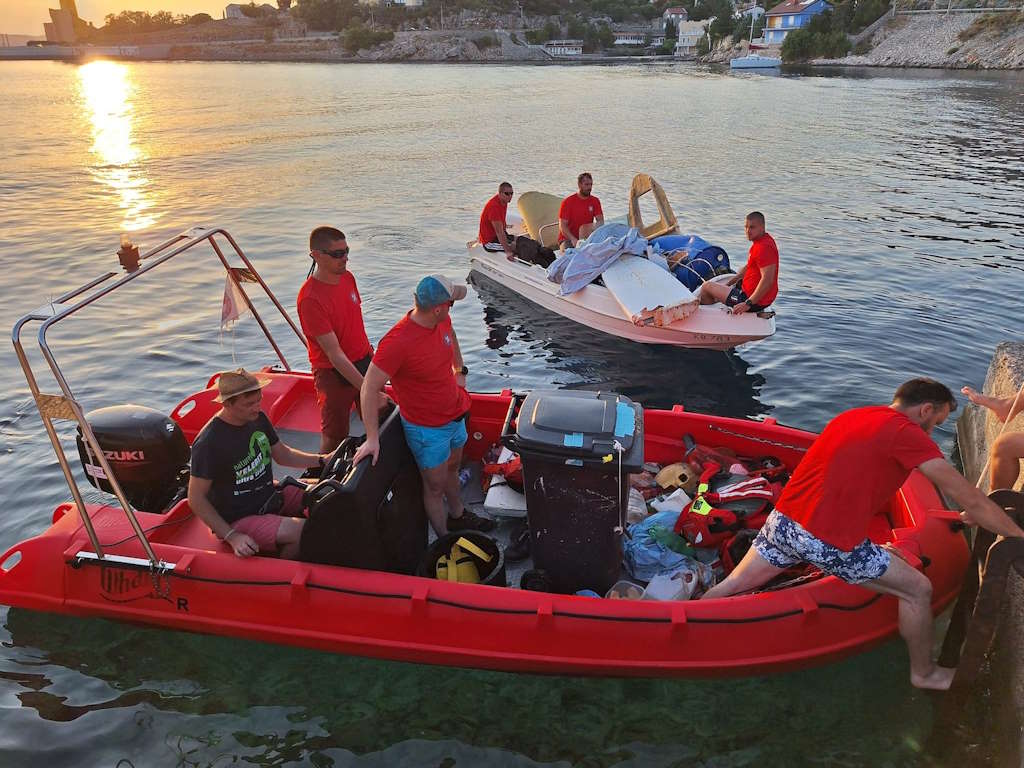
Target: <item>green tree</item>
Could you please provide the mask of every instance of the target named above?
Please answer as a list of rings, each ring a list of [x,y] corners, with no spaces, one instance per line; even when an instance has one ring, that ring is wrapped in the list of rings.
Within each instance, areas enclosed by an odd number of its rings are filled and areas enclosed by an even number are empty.
[[[188,18],[188,24],[193,25],[207,23],[213,21],[212,15],[205,13],[197,13]]]
[[[343,47],[352,54],[359,50],[372,48],[393,39],[394,33],[389,30],[376,30],[370,29],[360,24],[353,24],[346,29],[342,38]]]

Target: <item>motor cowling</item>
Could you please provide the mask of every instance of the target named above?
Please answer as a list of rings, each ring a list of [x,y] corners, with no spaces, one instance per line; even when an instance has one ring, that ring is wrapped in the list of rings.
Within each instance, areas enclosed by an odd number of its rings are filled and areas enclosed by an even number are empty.
[[[131,505],[140,511],[161,512],[183,495],[187,482],[190,447],[180,427],[169,417],[151,408],[137,405],[122,405],[97,409],[86,414],[86,419],[115,476]],[[111,485],[98,461],[92,457],[79,429],[77,433],[77,446],[86,476],[92,485],[109,493],[113,492]]]

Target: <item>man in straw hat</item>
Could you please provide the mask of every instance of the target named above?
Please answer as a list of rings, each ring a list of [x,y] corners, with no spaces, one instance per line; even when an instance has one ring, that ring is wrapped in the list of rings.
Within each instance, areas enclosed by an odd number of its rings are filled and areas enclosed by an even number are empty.
[[[220,373],[217,383],[218,395],[213,399],[223,407],[202,429],[193,444],[188,496],[190,507],[209,527],[216,536],[230,545],[238,557],[246,557],[259,553],[277,553],[281,558],[295,559],[298,555],[300,538],[305,519],[302,513],[302,489],[290,486],[279,488],[273,483],[272,460],[282,465],[303,468],[318,466],[327,457],[292,448],[281,441],[267,416],[261,411],[262,389],[270,380],[240,369]]]
[[[378,418],[381,393],[389,377],[399,407],[405,436],[423,477],[425,509],[437,535],[460,530],[491,530],[495,523],[466,509],[461,500],[458,475],[464,446],[467,441],[466,419],[470,406],[470,398],[464,387],[467,372],[449,314],[454,302],[466,297],[467,289],[442,275],[430,275],[420,280],[414,292],[414,308],[382,338],[364,379],[360,396],[367,437],[353,457],[353,465],[369,456],[375,465],[380,451]]]

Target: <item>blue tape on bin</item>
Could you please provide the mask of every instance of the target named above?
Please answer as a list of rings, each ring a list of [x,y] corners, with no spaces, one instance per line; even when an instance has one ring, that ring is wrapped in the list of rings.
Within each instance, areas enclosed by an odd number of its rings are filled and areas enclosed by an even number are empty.
[[[564,446],[567,447],[579,448],[583,447],[583,433],[577,433],[571,433],[564,435],[563,442]]]
[[[633,434],[635,426],[635,417],[633,409],[626,403],[618,402],[616,412],[616,422],[614,431],[615,437],[621,437]]]

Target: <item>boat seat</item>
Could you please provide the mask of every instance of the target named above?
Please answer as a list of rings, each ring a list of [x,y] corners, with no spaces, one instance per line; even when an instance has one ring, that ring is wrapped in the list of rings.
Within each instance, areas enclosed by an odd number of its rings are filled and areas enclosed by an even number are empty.
[[[559,211],[563,198],[558,196],[536,191],[528,191],[519,196],[517,205],[528,233],[532,238],[546,247],[553,248],[557,246],[559,231]]]
[[[641,173],[634,177],[631,184],[628,214],[629,225],[636,228],[641,236],[650,239],[664,235],[678,232],[678,223],[663,188],[649,175]],[[649,225],[645,225],[640,211],[639,198],[648,193],[653,193],[659,214],[659,220]]]

